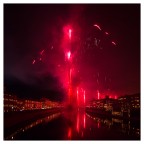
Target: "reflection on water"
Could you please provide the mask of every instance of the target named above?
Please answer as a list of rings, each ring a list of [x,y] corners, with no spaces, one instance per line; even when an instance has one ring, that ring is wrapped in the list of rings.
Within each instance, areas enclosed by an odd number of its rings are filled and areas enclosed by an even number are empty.
[[[62,113],[57,113],[38,120],[25,127],[20,129],[7,138],[13,140],[17,139],[24,140],[37,140],[35,139],[44,140],[127,140],[133,140],[131,139],[139,140],[140,138],[140,126],[138,125],[134,122],[126,121],[119,119],[112,118],[110,119],[106,119],[100,118],[94,115],[86,113],[85,112],[84,110],[78,110],[74,111],[66,111]],[[20,136],[17,134],[22,133]]]
[[[126,121],[119,119],[113,118],[109,119],[105,119],[86,113],[83,111],[77,111],[74,115],[74,112],[70,113],[67,115],[65,115],[65,118],[69,120],[67,121],[70,121],[70,124],[68,128],[67,138],[64,139],[75,140],[81,140],[85,139],[92,140],[107,140],[112,139],[110,140],[116,139],[121,140],[130,139],[134,139],[139,140],[140,138],[140,129],[139,125],[132,125],[130,121]],[[75,121],[74,119],[75,117]]]
[[[94,116],[95,115],[85,114],[95,122],[97,123],[97,128],[100,128],[101,126],[103,127],[107,127],[112,130],[118,131],[125,134],[126,135],[134,136],[136,139],[140,139],[140,125],[139,125],[140,123],[136,122],[138,121],[135,121],[131,123],[131,121],[125,121],[122,119],[118,119],[114,118],[110,119],[104,119]]]
[[[56,113],[48,116],[44,118],[39,119],[28,125],[23,128],[18,129],[18,130],[6,138],[6,141],[8,139],[12,139],[13,140],[16,135],[22,132],[28,131],[26,130],[33,128],[31,127],[35,127],[35,126],[44,122],[49,122],[58,117],[61,113],[59,112],[60,113]]]
[[[81,139],[83,139],[84,135],[84,131],[86,127],[86,115],[84,111],[85,110],[79,111],[80,110],[76,111],[72,111],[64,112],[63,117],[64,115],[64,120],[67,122],[68,126],[67,137],[64,137],[65,140]],[[67,127],[66,124],[65,127]]]
[[[72,133],[72,130],[70,126],[68,129],[68,139],[72,140],[71,139]]]

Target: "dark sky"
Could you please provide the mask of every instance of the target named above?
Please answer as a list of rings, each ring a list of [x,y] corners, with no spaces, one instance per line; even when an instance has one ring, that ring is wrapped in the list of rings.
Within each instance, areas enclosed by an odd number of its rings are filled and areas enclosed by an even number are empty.
[[[58,100],[63,100],[68,84],[67,72],[68,70],[68,65],[65,54],[69,48],[72,55],[72,60],[71,64],[72,70],[72,84],[74,88],[82,88],[86,90],[87,100],[95,97],[98,90],[103,95],[109,94],[110,96],[138,93],[140,92],[140,4],[85,4],[81,5],[75,4],[34,4],[4,4],[4,84],[7,90],[15,93],[21,97],[38,97],[45,96],[51,99]],[[70,27],[72,28],[72,36],[70,49],[65,34],[65,28]],[[94,26],[95,23],[100,26],[101,30]],[[110,34],[106,36],[105,31]],[[112,44],[113,40],[117,45]]]

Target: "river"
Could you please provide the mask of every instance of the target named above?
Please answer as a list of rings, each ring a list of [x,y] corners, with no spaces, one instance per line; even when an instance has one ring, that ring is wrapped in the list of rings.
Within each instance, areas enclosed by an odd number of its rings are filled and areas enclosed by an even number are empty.
[[[5,139],[10,140],[140,140],[140,123],[136,121],[137,122],[126,121],[118,119],[110,118],[111,119],[102,118],[98,117],[98,116],[87,113],[83,110],[79,110],[74,112],[70,111],[58,112],[43,118],[38,119],[35,121],[26,126],[19,129]]]

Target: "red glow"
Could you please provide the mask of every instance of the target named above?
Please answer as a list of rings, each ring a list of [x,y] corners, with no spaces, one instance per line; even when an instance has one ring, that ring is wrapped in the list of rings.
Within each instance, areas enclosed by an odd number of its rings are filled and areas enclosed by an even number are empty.
[[[68,92],[69,100],[69,104],[71,101],[71,94],[72,92],[70,87],[69,86]]]
[[[70,51],[67,53],[67,57],[69,61],[71,57],[71,52]]]
[[[115,99],[117,99],[117,96],[115,94]]]
[[[33,60],[32,64],[36,63],[35,62],[35,60]]]
[[[82,133],[82,138],[83,136],[83,131]]]
[[[113,45],[117,45],[116,44],[113,40],[112,43]]]
[[[63,27],[64,35],[64,44],[66,39],[67,43],[68,41],[67,42],[68,38],[70,41],[72,37],[72,29],[70,25],[67,25]]]
[[[70,127],[68,130],[68,138],[71,139],[72,134],[71,129]]]
[[[107,35],[109,35],[109,33],[107,32],[104,33]]]
[[[98,90],[97,93],[98,99],[100,99],[100,94]]]
[[[77,103],[79,106],[79,101],[78,92],[78,88],[77,90]]]
[[[100,122],[98,122],[97,125],[98,128],[100,128]]]
[[[84,129],[86,125],[85,124],[85,113],[84,116]]]
[[[84,92],[84,105],[85,103],[85,90]]]
[[[101,30],[100,26],[96,24],[93,25],[98,28],[100,30]]]
[[[77,131],[79,134],[79,112],[77,115]]]
[[[70,69],[70,84],[71,82],[71,81],[72,69]]]
[[[72,30],[70,28],[69,30],[69,39],[71,39],[71,34]]]
[[[44,51],[43,49],[40,53],[42,55]]]
[[[77,90],[77,97],[78,95],[78,88]]]

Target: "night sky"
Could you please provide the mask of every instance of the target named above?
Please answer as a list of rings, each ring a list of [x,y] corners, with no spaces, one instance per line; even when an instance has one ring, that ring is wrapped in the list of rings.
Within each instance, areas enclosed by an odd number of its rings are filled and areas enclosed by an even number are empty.
[[[17,96],[25,98],[39,98],[44,96],[52,100],[63,100],[66,96],[68,85],[68,79],[67,75],[68,71],[68,63],[66,58],[66,54],[69,48],[71,52],[72,84],[74,89],[78,88],[86,90],[86,99],[90,100],[96,97],[97,91],[101,92],[101,96],[108,95],[112,97],[128,94],[140,93],[140,4],[68,4],[4,4],[4,85],[6,90],[17,95]],[[71,45],[67,38],[67,29],[72,28]],[[99,26],[99,28],[93,25]]]

